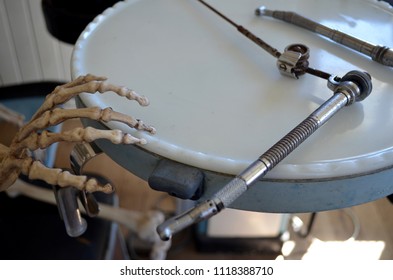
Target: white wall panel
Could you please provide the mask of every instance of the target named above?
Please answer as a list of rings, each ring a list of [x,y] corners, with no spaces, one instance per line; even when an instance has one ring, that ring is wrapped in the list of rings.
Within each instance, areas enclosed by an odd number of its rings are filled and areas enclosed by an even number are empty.
[[[69,81],[71,77],[70,72],[70,63],[72,50],[73,46],[60,42],[51,36],[47,31],[41,6],[41,0],[0,0],[0,85],[6,85],[33,81],[52,80]]]
[[[64,77],[68,80],[72,79],[71,78],[71,59],[73,48],[73,46],[69,46],[71,45],[65,43],[59,42],[60,46],[60,51],[62,58],[62,63],[65,75]]]
[[[17,57],[16,50],[12,36],[7,13],[4,0],[0,0],[0,38],[2,38],[0,41],[0,74],[1,84],[8,84],[13,83],[17,81],[21,81],[22,77],[20,71]]]
[[[28,4],[26,0],[5,0],[5,7],[8,14],[8,18],[15,47],[18,59],[19,66],[23,81],[32,81],[41,79],[42,75],[42,68],[40,62],[36,41],[29,10]]]
[[[41,0],[29,0],[28,3],[31,16],[33,29],[37,44],[39,58],[41,63],[42,69],[43,79],[48,80],[59,80],[64,79],[65,74],[63,65],[63,61],[60,47],[58,41],[53,39],[53,38],[49,33],[46,28],[45,21],[43,13],[41,6]]]

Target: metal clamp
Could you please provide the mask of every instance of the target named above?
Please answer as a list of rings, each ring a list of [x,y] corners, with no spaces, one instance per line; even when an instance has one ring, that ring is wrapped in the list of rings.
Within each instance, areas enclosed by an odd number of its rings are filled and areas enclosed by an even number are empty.
[[[309,64],[308,60],[310,56],[309,48],[305,45],[301,44],[293,44],[286,47],[284,51],[279,57],[277,62],[277,66],[281,74],[297,79],[302,75],[305,74]]]
[[[99,213],[99,205],[92,193],[89,193],[85,191],[80,191],[73,187],[67,187],[61,188],[56,186],[54,189],[56,199],[60,215],[65,224],[67,234],[72,237],[76,237],[81,235],[87,230],[87,223],[81,214],[77,200],[79,199],[86,213],[89,217],[96,217]],[[70,157],[71,167],[74,174],[79,175],[83,174],[83,168],[91,159],[101,153],[94,144],[91,145],[87,143],[77,143],[71,152]]]

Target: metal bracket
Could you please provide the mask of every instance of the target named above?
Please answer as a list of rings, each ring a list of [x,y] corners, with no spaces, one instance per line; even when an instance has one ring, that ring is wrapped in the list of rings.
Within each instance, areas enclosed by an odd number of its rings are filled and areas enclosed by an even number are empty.
[[[290,51],[284,51],[286,52],[282,53],[277,62],[277,66],[281,74],[287,76],[297,79],[298,79],[298,77],[295,72],[294,70],[297,64],[297,63],[301,57],[301,54],[296,52]]]
[[[305,74],[309,64],[308,60],[309,58],[309,48],[302,44],[293,44],[286,47],[283,53],[278,57],[277,66],[281,74],[297,79],[302,75]]]

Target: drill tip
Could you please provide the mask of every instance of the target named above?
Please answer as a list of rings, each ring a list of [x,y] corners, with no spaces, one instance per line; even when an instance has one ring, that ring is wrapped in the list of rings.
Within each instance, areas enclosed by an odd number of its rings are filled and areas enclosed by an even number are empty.
[[[268,9],[264,6],[261,6],[255,10],[255,14],[258,16],[263,16],[274,17],[274,12],[275,12],[274,10],[270,10]]]
[[[265,6],[261,6],[259,7],[255,10],[255,14],[258,16],[262,16],[265,15],[266,8]]]
[[[172,237],[172,232],[169,227],[164,226],[166,225],[162,225],[157,228],[157,232],[162,241],[169,241]]]
[[[180,215],[171,218],[167,220],[163,223],[157,227],[157,232],[160,238],[164,241],[170,240],[172,236],[180,231],[193,224],[209,218],[214,215],[219,211],[215,203],[209,200],[208,200],[190,209],[184,213]]]

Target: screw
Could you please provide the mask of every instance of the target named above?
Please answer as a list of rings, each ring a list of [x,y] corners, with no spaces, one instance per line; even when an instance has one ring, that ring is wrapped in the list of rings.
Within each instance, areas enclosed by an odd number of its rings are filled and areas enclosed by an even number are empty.
[[[351,71],[344,76],[335,86],[334,91],[334,95],[279,141],[241,173],[237,176],[221,189],[210,199],[200,204],[183,214],[168,220],[159,226],[157,230],[163,240],[169,240],[173,234],[193,224],[209,218],[226,208],[245,192],[258,179],[262,177],[273,168],[294,150],[343,107],[351,105],[355,102],[364,100],[372,91],[371,76],[366,73],[358,71]]]

